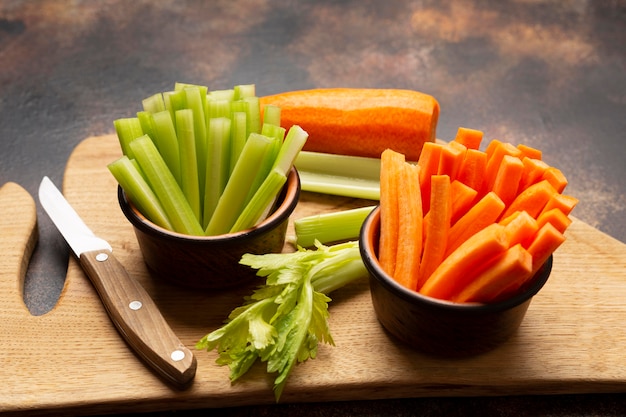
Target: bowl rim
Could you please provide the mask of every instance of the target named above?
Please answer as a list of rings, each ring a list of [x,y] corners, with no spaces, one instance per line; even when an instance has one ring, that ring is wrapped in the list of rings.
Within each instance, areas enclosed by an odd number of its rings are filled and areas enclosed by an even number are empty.
[[[380,224],[380,206],[376,206],[366,218],[362,226],[359,237],[359,246],[362,259],[372,278],[382,285],[386,290],[413,304],[419,304],[426,308],[443,310],[469,314],[480,314],[500,312],[513,308],[524,303],[537,294],[547,281],[551,272],[553,260],[552,254],[531,280],[524,290],[506,299],[493,303],[464,302],[462,303],[430,297],[404,287],[386,273],[382,268],[378,260],[373,244],[373,238],[367,238],[374,232],[373,228]]]
[[[154,223],[145,217],[134,205],[127,197],[122,187],[118,185],[118,200],[121,210],[129,221],[137,228],[145,233],[155,236],[193,243],[204,242],[215,242],[224,243],[237,240],[246,237],[253,237],[264,233],[277,227],[290,216],[298,203],[301,189],[299,174],[296,168],[292,167],[287,178],[287,180],[278,197],[282,202],[268,217],[258,224],[250,228],[238,232],[218,235],[202,236],[189,235],[169,230]]]

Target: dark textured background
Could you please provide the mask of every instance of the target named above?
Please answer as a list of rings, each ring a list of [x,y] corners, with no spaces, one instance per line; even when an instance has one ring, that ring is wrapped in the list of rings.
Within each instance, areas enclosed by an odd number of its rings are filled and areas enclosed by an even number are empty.
[[[237,1],[113,0],[107,1],[1,0],[0,7],[0,184],[16,181],[34,195],[43,174],[61,184],[65,163],[71,151],[84,137],[112,133],[112,120],[136,113],[142,98],[171,88],[176,81],[204,84],[213,89],[230,88],[235,84],[256,83],[259,96],[294,89],[336,86],[415,89],[434,95],[442,105],[437,137],[452,140],[459,125],[482,130],[490,138],[528,144],[543,149],[546,161],[562,169],[570,181],[567,192],[581,200],[573,215],[626,243],[626,185],[622,179],[626,176],[626,2],[581,0],[455,1],[345,0],[271,1],[263,0]],[[220,410],[215,414],[233,416],[253,414],[264,415],[466,415],[478,412],[487,415],[624,415],[626,411],[621,395],[591,396],[442,399],[435,398],[331,404],[286,405]],[[64,243],[40,210],[40,240],[25,283],[25,301],[34,314],[43,314],[53,307],[63,285],[68,254]]]

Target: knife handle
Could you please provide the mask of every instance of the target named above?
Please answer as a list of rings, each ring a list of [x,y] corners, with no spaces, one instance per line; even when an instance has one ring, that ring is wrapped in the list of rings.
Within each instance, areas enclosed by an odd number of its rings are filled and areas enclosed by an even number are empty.
[[[106,249],[81,253],[79,260],[97,291],[112,321],[129,345],[155,370],[166,379],[182,389],[194,378],[197,364],[194,355],[177,337],[160,312],[157,306],[143,287],[129,275],[121,263]]]

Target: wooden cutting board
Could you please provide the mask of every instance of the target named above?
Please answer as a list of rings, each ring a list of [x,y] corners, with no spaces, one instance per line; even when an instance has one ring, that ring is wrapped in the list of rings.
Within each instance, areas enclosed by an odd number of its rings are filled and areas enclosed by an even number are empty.
[[[567,233],[568,240],[555,254],[552,275],[547,285],[534,299],[518,332],[510,341],[495,350],[473,358],[458,360],[436,359],[414,352],[390,338],[375,320],[366,279],[332,293],[330,327],[337,346],[320,345],[318,358],[295,367],[280,402],[306,402],[430,396],[468,396],[524,394],[626,392],[626,325],[626,245],[575,219]],[[111,324],[95,292],[75,260],[70,260],[66,283],[56,308],[42,316],[32,317],[22,301],[21,291],[25,268],[24,254],[29,254],[35,241],[35,207],[31,197],[19,186],[8,183],[0,189],[0,382],[0,412],[35,414],[91,414],[111,412],[124,405],[126,412],[233,406],[273,403],[272,379],[259,364],[237,384],[229,383],[227,368],[216,366],[214,352],[196,351],[198,365],[196,379],[191,387],[183,392],[166,385],[131,352]],[[203,335],[218,327],[232,309],[240,304],[249,289],[226,293],[199,293],[154,280],[146,270],[132,229],[117,206],[115,182],[105,166],[120,155],[115,136],[104,136],[85,139],[70,156],[65,173],[63,192],[94,232],[110,242],[118,258],[145,286],[183,342],[192,348]],[[371,204],[367,201],[304,193],[292,219],[314,213]]]

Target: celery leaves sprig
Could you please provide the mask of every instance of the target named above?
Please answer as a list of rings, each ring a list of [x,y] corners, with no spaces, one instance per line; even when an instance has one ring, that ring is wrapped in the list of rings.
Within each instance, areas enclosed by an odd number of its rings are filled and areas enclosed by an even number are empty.
[[[246,298],[243,305],[233,310],[224,325],[205,336],[196,344],[196,348],[210,350],[217,349],[219,356],[216,362],[221,365],[228,365],[230,369],[230,378],[233,382],[243,376],[258,359],[267,363],[267,373],[278,373],[274,382],[274,390],[276,401],[280,398],[294,364],[316,357],[318,342],[334,345],[327,320],[329,316],[328,304],[331,300],[327,294],[359,278],[366,276],[367,272],[359,254],[358,242],[352,241],[326,247],[316,241],[316,250],[309,250],[299,247],[297,252],[259,255],[245,254],[239,262],[258,270],[256,275],[266,277],[266,282]]]

